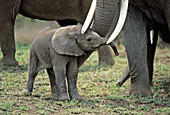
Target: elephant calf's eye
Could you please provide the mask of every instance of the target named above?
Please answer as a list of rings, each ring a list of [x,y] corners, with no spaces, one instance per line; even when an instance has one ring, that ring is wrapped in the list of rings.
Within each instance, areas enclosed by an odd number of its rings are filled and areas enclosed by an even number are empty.
[[[90,38],[87,39],[88,43],[89,42],[93,40]]]

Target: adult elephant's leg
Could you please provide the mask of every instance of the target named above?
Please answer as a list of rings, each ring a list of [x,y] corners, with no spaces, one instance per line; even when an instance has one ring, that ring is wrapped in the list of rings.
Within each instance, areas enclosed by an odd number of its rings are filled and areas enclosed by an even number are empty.
[[[169,30],[168,34],[169,38],[168,36],[167,40],[168,38],[167,43],[170,43],[170,1],[169,0],[165,0],[166,3],[163,5],[165,5],[164,8],[165,16],[167,21],[168,27],[167,31],[168,30]]]
[[[170,43],[170,31],[167,25],[159,25],[160,30],[159,31],[159,35],[162,40],[167,43]]]
[[[1,61],[4,65],[11,66],[9,65],[14,66],[18,65],[18,63],[15,59],[15,54],[16,50],[15,47],[14,32],[14,28],[15,18],[18,12],[20,3],[20,0],[14,1],[13,0],[3,1],[1,0],[0,9],[0,30],[1,28],[0,33],[0,44],[3,55],[3,59]]]
[[[114,65],[115,62],[114,57],[114,53],[111,47],[107,45],[103,45],[105,46],[101,46],[98,50],[99,58],[99,64],[103,64]]]
[[[150,33],[148,30],[148,40],[147,55],[147,59],[149,74],[149,82],[151,86],[152,84],[153,74],[154,64],[153,66],[155,53],[156,49],[156,46],[158,38],[158,31],[155,30],[154,32],[153,39],[153,44],[151,44],[150,39]]]
[[[6,22],[1,20],[0,23],[0,27],[2,30],[0,32],[0,42],[1,48],[3,55],[3,59],[0,61],[4,64],[2,65],[11,66],[17,66],[18,64],[18,63],[15,59],[15,54],[16,50],[15,48],[14,33],[14,26],[12,22]]]
[[[149,79],[149,75],[147,63],[147,36],[145,24],[143,20],[142,13],[141,13],[136,9],[132,8],[130,5],[128,15],[123,31],[123,36],[127,53],[129,66],[130,70],[131,84],[129,92],[131,94],[147,95],[151,95],[152,93],[150,88]]]
[[[160,25],[159,26],[159,32],[160,30],[159,35],[164,42],[169,43],[170,43],[170,7],[169,9],[170,5],[170,1],[169,0],[165,0],[164,3],[164,10],[165,16],[167,23],[168,24]]]
[[[124,82],[128,79],[129,79],[130,75],[130,73],[129,66],[127,66],[121,77],[116,83],[116,85],[121,86],[122,86]]]

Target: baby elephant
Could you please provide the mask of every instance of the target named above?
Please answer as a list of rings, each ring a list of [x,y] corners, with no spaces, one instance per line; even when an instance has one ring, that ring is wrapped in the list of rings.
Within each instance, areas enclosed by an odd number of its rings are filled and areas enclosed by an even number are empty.
[[[84,34],[80,34],[81,26],[75,25],[77,26],[72,26],[62,27],[58,29],[46,28],[42,30],[36,34],[34,39],[33,40],[30,51],[30,56],[28,74],[27,86],[25,90],[25,94],[27,95],[31,95],[33,88],[34,81],[36,76],[41,69],[46,69],[49,76],[52,94],[59,96],[59,100],[68,100],[73,99],[80,100],[82,99],[80,95],[77,90],[77,79],[79,63],[78,62],[78,58],[82,58],[80,57],[85,56],[87,58],[86,54],[95,50],[100,46],[105,44],[107,40],[101,37],[96,33],[90,30],[89,30]],[[68,88],[69,96],[68,96],[67,92],[66,83],[65,77],[67,77]]]

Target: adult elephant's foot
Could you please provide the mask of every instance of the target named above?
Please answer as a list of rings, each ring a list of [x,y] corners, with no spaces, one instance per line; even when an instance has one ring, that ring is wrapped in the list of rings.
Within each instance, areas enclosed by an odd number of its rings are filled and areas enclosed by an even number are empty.
[[[59,100],[60,101],[67,101],[65,100],[69,101],[70,99],[70,98],[67,93],[60,93]]]
[[[11,48],[7,48],[7,49],[1,46],[1,50],[2,50],[3,57],[1,61],[1,63],[5,66],[18,66],[18,63],[15,58],[15,47],[14,43],[12,43],[7,45],[11,46]]]
[[[109,45],[105,45],[101,46],[98,50],[99,58],[99,64],[103,64],[114,65],[115,63],[114,57],[114,53],[112,49]]]
[[[23,91],[23,95],[25,96],[29,96],[32,95],[32,92],[28,91],[26,87]]]
[[[131,94],[145,96],[151,96],[152,94],[152,90],[151,92],[150,86],[144,86],[140,85],[142,86],[133,85],[131,84],[124,92],[125,95],[130,95],[128,94],[132,95]]]
[[[14,59],[7,58],[3,58],[0,62],[2,64],[5,66],[18,66],[18,62]]]
[[[57,85],[52,85],[51,88],[51,95],[55,97],[59,97],[60,93],[59,94],[59,89]]]
[[[77,92],[70,92],[70,97],[73,101],[73,99],[76,100],[82,100],[82,99],[81,95]]]
[[[51,95],[55,97],[59,98],[59,94],[57,93],[51,92]]]

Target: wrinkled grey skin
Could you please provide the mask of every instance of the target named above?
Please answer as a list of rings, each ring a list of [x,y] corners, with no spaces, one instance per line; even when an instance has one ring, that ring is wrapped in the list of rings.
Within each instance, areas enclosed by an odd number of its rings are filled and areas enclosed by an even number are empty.
[[[83,24],[91,4],[91,0],[0,0],[0,44],[3,55],[3,57],[1,61],[4,65],[10,65],[14,66],[18,65],[18,63],[15,58],[15,53],[16,51],[15,46],[14,33],[14,29],[15,19],[18,13],[19,13],[23,15],[34,19],[49,20],[56,20],[62,26],[72,25],[75,24],[79,23]],[[114,64],[114,58],[112,52],[112,51],[109,46],[106,46],[100,50],[99,51],[99,62],[102,63],[106,63],[112,65]]]
[[[118,86],[122,86],[125,81],[130,78],[130,73],[129,66],[127,66],[121,77],[117,82],[116,80],[116,85]]]
[[[80,34],[81,26],[66,26],[68,27],[63,27],[58,29],[46,28],[37,33],[33,40],[30,51],[30,57],[28,73],[28,77],[27,86],[25,90],[26,95],[30,95],[32,93],[34,80],[36,76],[41,69],[46,69],[49,76],[51,86],[51,90],[52,94],[60,95],[59,96],[59,100],[68,100],[73,99],[80,100],[82,99],[80,95],[77,90],[77,81],[78,69],[82,64],[84,61],[81,60],[90,56],[88,55],[95,50],[100,46],[105,44],[106,43],[106,39],[101,37],[96,33],[89,30],[84,35]],[[65,77],[67,77],[68,88],[69,96],[68,96],[67,92],[66,83]]]
[[[155,51],[158,37],[158,33],[162,40],[168,43],[170,43],[170,0],[129,0],[129,5],[127,17],[125,24],[122,31],[123,36],[127,54],[128,58],[128,61],[130,72],[129,74],[131,79],[131,84],[128,93],[131,93],[143,95],[152,95],[152,90],[151,92],[150,85],[152,84],[153,70],[153,66]],[[94,24],[93,29],[101,35],[105,35],[108,31],[109,33],[106,35],[109,36],[115,27],[115,26],[117,19],[119,13],[120,3],[121,0],[98,0],[97,3],[97,8],[95,16]],[[154,30],[154,33],[153,44],[150,43],[150,30]]]

